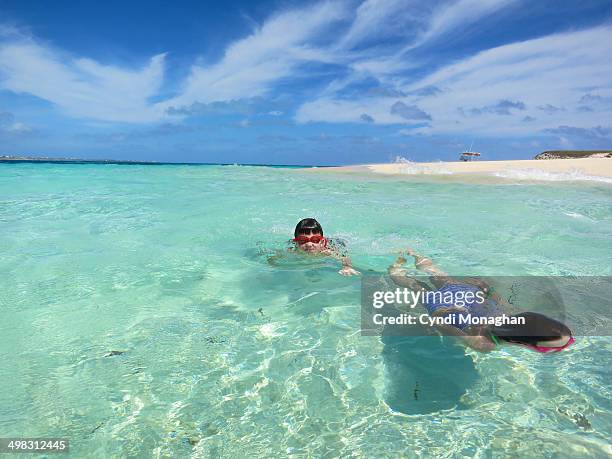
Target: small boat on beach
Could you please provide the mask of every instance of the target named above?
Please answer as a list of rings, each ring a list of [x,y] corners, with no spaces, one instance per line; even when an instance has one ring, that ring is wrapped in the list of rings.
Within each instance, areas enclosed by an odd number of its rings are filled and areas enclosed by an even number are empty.
[[[462,152],[460,159],[462,161],[471,161],[474,159],[476,159],[482,155],[478,152]]]
[[[471,161],[475,159],[478,159],[481,155],[481,153],[472,151],[473,141],[472,143],[469,150],[462,152],[459,159],[462,161]]]

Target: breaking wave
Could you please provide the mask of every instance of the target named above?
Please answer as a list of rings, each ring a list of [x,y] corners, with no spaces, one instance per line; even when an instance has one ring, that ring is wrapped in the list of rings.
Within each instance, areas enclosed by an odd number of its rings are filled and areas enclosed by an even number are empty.
[[[434,167],[430,166],[431,165],[426,166],[422,164],[411,161],[401,156],[396,156],[394,163],[401,165],[399,169],[401,174],[418,175],[451,175],[454,173],[449,170],[443,167],[443,163],[441,162]]]
[[[588,175],[578,170],[573,170],[566,172],[552,172],[535,169],[527,169],[523,170],[509,170],[501,172],[495,172],[491,175],[502,178],[520,180],[551,181],[591,181],[607,183],[612,183],[612,178]]]

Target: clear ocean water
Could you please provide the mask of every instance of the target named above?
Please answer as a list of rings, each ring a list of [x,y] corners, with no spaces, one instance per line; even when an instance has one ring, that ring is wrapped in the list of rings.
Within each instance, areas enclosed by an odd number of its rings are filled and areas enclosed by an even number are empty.
[[[452,339],[360,337],[359,329],[360,278],[342,278],[335,263],[326,261],[267,263],[265,254],[284,249],[298,219],[316,216],[330,236],[346,240],[355,266],[363,272],[385,271],[397,251],[409,245],[431,257],[443,269],[457,275],[612,275],[612,185],[593,182],[491,181],[467,184],[444,178],[388,179],[264,167],[19,164],[0,164],[0,436],[69,437],[73,457],[504,457],[608,457],[612,454],[611,375],[611,338],[582,336],[567,352],[545,356],[515,347],[481,355],[454,345]]]

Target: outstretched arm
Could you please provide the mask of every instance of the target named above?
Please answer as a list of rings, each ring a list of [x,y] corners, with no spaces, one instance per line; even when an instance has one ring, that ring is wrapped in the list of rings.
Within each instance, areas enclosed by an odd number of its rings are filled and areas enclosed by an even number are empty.
[[[432,283],[437,287],[441,287],[449,281],[450,277],[438,267],[434,264],[430,258],[415,253],[413,249],[407,248],[405,252],[408,256],[412,256],[415,261],[415,267],[420,270],[430,275]]]
[[[388,273],[393,282],[397,285],[411,289],[415,290],[419,288],[420,286],[417,280],[407,275],[407,270],[404,265],[407,261],[401,254],[392,265],[388,269]]]
[[[267,258],[267,262],[271,265],[277,265],[277,262],[284,257],[285,253],[284,251],[279,250],[275,250],[275,252],[273,255],[269,255]]]
[[[415,267],[420,270],[432,275],[432,282],[439,288],[453,279],[434,264],[430,258],[417,254],[410,248],[407,248],[406,254],[415,258]],[[485,292],[489,290],[489,285],[481,279],[473,278],[462,278],[461,282],[473,285],[481,289]]]
[[[339,270],[339,274],[346,276],[358,275],[361,273],[360,272],[354,269],[351,262],[350,258],[347,256],[342,256],[341,255],[340,260],[342,264],[342,268]]]
[[[349,276],[362,274],[360,272],[353,268],[352,263],[349,257],[332,248],[327,250],[327,255],[331,256],[336,259],[340,260],[342,264],[342,268],[337,272],[344,276]]]

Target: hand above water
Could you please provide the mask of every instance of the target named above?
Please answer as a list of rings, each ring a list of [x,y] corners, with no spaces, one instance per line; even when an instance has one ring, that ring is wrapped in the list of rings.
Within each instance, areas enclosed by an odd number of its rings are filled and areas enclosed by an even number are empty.
[[[360,275],[361,273],[353,268],[349,266],[345,266],[340,270],[339,269],[338,273],[344,276],[347,276]]]

